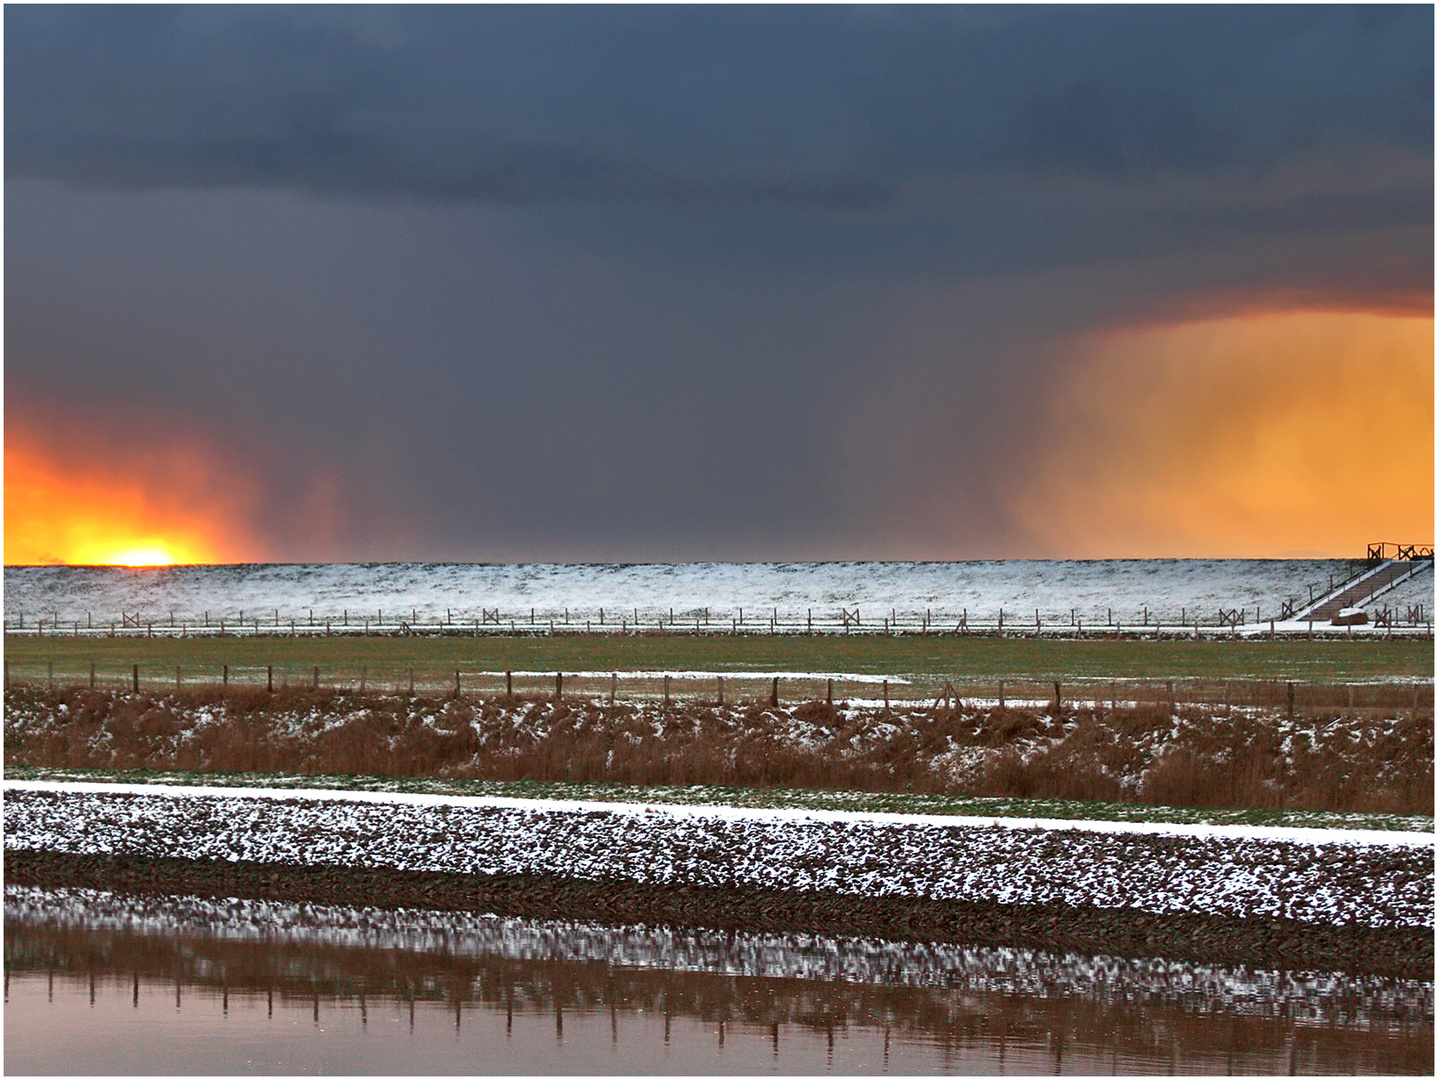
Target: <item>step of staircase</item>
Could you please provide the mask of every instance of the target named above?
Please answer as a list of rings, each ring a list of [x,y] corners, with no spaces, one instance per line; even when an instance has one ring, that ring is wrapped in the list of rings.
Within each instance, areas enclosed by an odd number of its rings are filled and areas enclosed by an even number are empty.
[[[1331,621],[1342,609],[1359,605],[1378,593],[1385,591],[1419,570],[1431,566],[1431,561],[1389,559],[1375,568],[1318,599],[1293,615],[1294,620],[1320,622]]]

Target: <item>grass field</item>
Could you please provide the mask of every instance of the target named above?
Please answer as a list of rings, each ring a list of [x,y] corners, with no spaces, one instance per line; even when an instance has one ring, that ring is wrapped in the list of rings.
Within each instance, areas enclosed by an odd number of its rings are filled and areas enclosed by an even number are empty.
[[[454,672],[567,671],[841,672],[895,678],[895,697],[932,697],[945,680],[973,686],[1003,679],[1042,685],[1050,680],[1284,680],[1332,685],[1352,682],[1432,680],[1434,643],[1414,640],[1304,641],[1067,640],[979,637],[731,637],[575,635],[550,637],[256,637],[234,638],[44,637],[6,635],[5,657],[11,679],[36,682],[53,676],[57,683],[84,683],[94,663],[100,686],[128,681],[136,664],[145,683],[173,685],[177,666],[187,684],[221,680],[222,665],[229,665],[231,681],[264,681],[271,666],[278,682],[307,684],[318,667],[322,685],[353,686],[363,670],[371,686],[399,686],[413,669],[418,687],[452,685]],[[470,679],[466,689],[493,690],[483,679]],[[843,687],[844,696],[855,696],[856,687]]]

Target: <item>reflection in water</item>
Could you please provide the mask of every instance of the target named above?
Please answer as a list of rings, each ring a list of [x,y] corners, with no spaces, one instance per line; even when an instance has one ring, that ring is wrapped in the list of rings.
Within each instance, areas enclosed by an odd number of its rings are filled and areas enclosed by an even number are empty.
[[[821,938],[813,935],[748,935],[535,922],[464,913],[377,910],[11,887],[5,893],[6,1070],[25,1072],[818,1072],[1335,1072],[1430,1073],[1433,1066],[1432,982],[1270,972],[1012,950]]]

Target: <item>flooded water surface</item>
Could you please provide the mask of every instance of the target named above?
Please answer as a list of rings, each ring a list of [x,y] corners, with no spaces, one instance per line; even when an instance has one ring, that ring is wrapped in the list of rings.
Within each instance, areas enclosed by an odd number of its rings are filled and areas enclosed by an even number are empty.
[[[1432,982],[1196,966],[1169,962],[793,935],[751,935],[538,922],[464,913],[377,910],[11,887],[5,893],[5,1071],[12,1073],[934,1073],[1432,1073]]]

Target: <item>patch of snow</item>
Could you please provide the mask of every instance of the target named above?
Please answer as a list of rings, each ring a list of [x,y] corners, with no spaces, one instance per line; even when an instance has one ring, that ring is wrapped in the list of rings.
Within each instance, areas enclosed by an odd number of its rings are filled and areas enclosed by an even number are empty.
[[[1246,917],[1277,916],[1311,922],[1433,926],[1433,834],[1003,819],[966,821],[949,817],[834,811],[596,803],[432,795],[6,781],[3,810],[5,850],[111,853],[486,874],[532,874],[725,888],[767,888],[1026,904],[1102,905],[1158,914],[1187,912]]]

